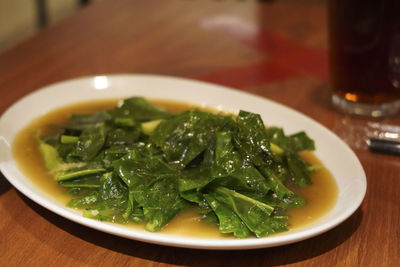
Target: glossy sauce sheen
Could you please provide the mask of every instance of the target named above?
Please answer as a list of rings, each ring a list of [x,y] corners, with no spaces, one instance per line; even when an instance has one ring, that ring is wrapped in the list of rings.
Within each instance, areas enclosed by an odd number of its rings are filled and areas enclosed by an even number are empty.
[[[102,101],[89,102],[73,104],[53,111],[35,120],[18,134],[13,144],[13,154],[22,172],[45,194],[55,201],[65,204],[74,197],[67,194],[67,190],[55,182],[45,167],[33,136],[37,129],[41,130],[42,135],[49,134],[52,130],[47,127],[48,125],[65,123],[68,119],[69,115],[73,113],[87,113],[97,111],[101,109],[110,109],[114,107],[118,100],[106,100]],[[312,174],[311,177],[313,184],[309,187],[295,190],[305,199],[307,204],[303,207],[287,211],[290,217],[289,222],[289,231],[295,231],[316,221],[321,218],[333,207],[336,202],[338,191],[335,181],[330,173],[327,169],[323,168],[322,170]],[[201,221],[201,217],[193,210],[189,209],[182,212],[161,231],[162,233],[194,237],[213,238],[233,238],[230,234],[221,234],[215,225],[210,225]],[[180,112],[196,106],[185,103],[160,100],[151,100],[156,105],[172,112]],[[302,152],[302,157],[309,163],[321,165],[321,162],[310,152]],[[125,226],[140,229],[144,226],[130,223]],[[208,111],[213,109],[199,108]]]

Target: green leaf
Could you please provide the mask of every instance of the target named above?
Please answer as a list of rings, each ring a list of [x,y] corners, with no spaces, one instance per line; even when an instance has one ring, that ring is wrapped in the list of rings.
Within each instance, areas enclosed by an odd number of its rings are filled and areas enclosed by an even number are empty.
[[[133,97],[124,100],[121,105],[115,108],[112,112],[114,118],[118,118],[119,121],[122,118],[130,118],[134,120],[132,121],[140,122],[160,119],[164,119],[168,118],[172,116],[172,114],[162,109],[156,107],[143,98],[139,97]]]
[[[247,227],[237,215],[230,209],[226,207],[218,201],[213,197],[209,195],[204,195],[205,198],[210,206],[217,216],[219,225],[219,229],[221,233],[233,233],[235,237],[241,238],[245,238],[249,236],[250,231]]]
[[[295,134],[289,136],[290,140],[290,148],[295,151],[314,150],[315,150],[315,145],[314,140],[311,139],[306,133],[302,131]]]
[[[233,122],[230,118],[196,110],[191,110],[179,114],[168,120],[165,120],[161,122],[150,136],[150,141],[159,146],[164,153],[166,158],[169,163],[174,164],[177,168],[182,169],[187,165],[206,149],[214,133],[219,129],[223,128]]]
[[[72,125],[79,125],[83,126],[92,125],[108,121],[112,119],[110,112],[110,111],[103,110],[98,112],[86,114],[73,114],[70,116],[70,120],[72,123]]]
[[[45,165],[48,170],[52,170],[56,168],[61,164],[63,163],[63,162],[59,155],[57,150],[52,146],[48,144],[41,140],[39,136],[40,134],[38,131],[35,135],[35,137],[37,141],[40,154],[41,154],[44,161]]]
[[[118,117],[114,119],[114,124],[120,127],[132,127],[136,125],[136,123],[133,118],[124,118]]]
[[[264,203],[223,187],[218,187],[209,194],[217,200],[223,203],[235,212],[249,229],[258,237],[260,237],[277,232],[286,230],[286,220],[282,220],[281,217],[277,218],[272,214],[274,208]]]
[[[244,159],[248,160],[258,167],[267,166],[273,163],[273,156],[271,151],[270,144],[268,137],[265,130],[265,127],[260,115],[253,113],[241,110],[238,115],[237,120],[238,129],[234,136],[235,147],[236,147]]]
[[[65,187],[70,187],[68,188],[75,187],[96,188],[98,188],[100,187],[100,176],[98,175],[89,175],[84,177],[68,180],[62,180],[58,183],[61,185]]]
[[[286,210],[294,208],[298,208],[304,206],[306,203],[304,199],[300,196],[296,194],[291,194],[286,196],[282,198],[279,198],[276,194],[272,193],[269,193],[261,198],[260,201],[272,206],[282,208],[280,209]]]
[[[306,163],[298,154],[288,152],[287,154],[286,152],[288,166],[290,171],[291,177],[292,182],[297,185],[297,186],[302,187],[308,186],[312,184],[310,176],[309,168],[310,164]]]
[[[105,124],[101,123],[94,126],[86,128],[79,137],[79,139],[74,150],[69,154],[69,157],[76,158],[83,161],[89,161],[96,157],[97,155],[103,147],[105,143]]]
[[[105,172],[106,170],[102,168],[93,168],[95,169],[88,168],[90,169],[82,169],[65,171],[59,170],[61,171],[54,172],[52,173],[55,180],[58,181],[62,181],[69,180],[84,176],[93,174],[97,174]]]
[[[274,127],[269,127],[266,131],[268,137],[271,141],[273,143],[280,147],[281,149],[288,150],[292,152],[297,152],[305,150],[315,150],[315,146],[314,142],[306,133],[302,131],[291,135],[290,136],[286,136],[282,128]]]
[[[267,167],[264,167],[260,169],[260,171],[266,178],[268,186],[281,198],[282,198],[286,196],[294,194],[292,191],[285,186],[273,170]]]
[[[134,128],[114,128],[108,131],[106,137],[105,145],[108,147],[115,145],[127,145],[135,143],[139,138],[141,133],[139,128],[132,127]]]
[[[211,169],[212,176],[216,178],[213,182],[213,184],[218,184],[233,189],[238,190],[257,191],[266,194],[271,188],[268,184],[263,176],[253,165],[242,158],[240,154],[236,151],[232,142],[232,134],[229,132],[217,132],[216,137],[214,159]]]
[[[126,211],[126,210],[131,208],[129,204],[129,192],[128,188],[124,182],[120,178],[117,174],[113,173],[108,173],[103,177],[99,191],[99,202],[97,206],[97,210],[99,210],[100,214],[104,216],[106,210],[110,210],[114,211],[113,216],[117,215],[122,216]],[[115,218],[110,218],[111,220],[115,220]]]
[[[143,208],[143,212],[147,222],[145,228],[149,231],[155,231],[159,230],[164,226],[182,210],[187,206],[187,202],[179,196],[178,185],[179,174],[163,162],[160,158],[147,156],[138,152],[133,151],[115,164],[116,170],[129,189],[137,203]]]
[[[275,127],[269,127],[266,132],[271,141],[275,143],[284,150],[284,158],[286,162],[290,177],[293,183],[298,186],[301,187],[307,186],[311,184],[311,180],[309,174],[313,170],[308,163],[303,160],[298,153],[299,151],[308,150],[315,150],[314,141],[307,136],[305,132],[301,132],[288,136],[285,135],[283,129]]]
[[[99,192],[96,191],[92,192],[88,195],[78,198],[72,199],[67,205],[67,207],[74,208],[94,208],[98,200],[98,193]]]

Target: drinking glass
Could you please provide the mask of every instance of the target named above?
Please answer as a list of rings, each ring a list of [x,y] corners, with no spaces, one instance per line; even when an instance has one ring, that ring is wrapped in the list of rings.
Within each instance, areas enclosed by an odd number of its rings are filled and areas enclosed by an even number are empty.
[[[328,18],[331,84],[333,92],[332,101],[335,106],[346,113],[374,117],[382,117],[396,114],[400,109],[400,0],[328,0]]]

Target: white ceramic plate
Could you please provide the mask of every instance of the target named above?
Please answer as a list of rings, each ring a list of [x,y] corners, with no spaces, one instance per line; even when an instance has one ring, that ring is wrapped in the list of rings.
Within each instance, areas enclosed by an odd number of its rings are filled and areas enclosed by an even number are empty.
[[[0,168],[5,177],[21,192],[32,200],[53,212],[73,221],[98,230],[124,237],[151,243],[180,247],[207,249],[248,249],[277,246],[295,242],[312,237],[332,229],[353,214],[360,205],[366,192],[366,179],[364,171],[359,161],[351,149],[334,134],[313,120],[289,108],[269,100],[228,88],[206,83],[185,79],[148,75],[111,75],[80,78],[66,81],[45,87],[25,96],[9,108],[2,116],[0,120]],[[11,145],[16,134],[34,119],[54,109],[67,104],[96,99],[129,97],[134,95],[155,98],[178,100],[212,107],[236,113],[241,109],[259,113],[267,124],[283,127],[286,133],[290,134],[300,130],[305,130],[311,138],[315,140],[317,149],[315,153],[322,162],[334,176],[338,187],[338,199],[336,204],[330,212],[320,220],[303,229],[285,234],[258,239],[254,238],[242,239],[214,239],[196,238],[177,236],[159,233],[150,233],[143,230],[136,230],[114,224],[106,223],[82,217],[80,213],[67,208],[63,205],[54,201],[32,184],[19,170],[12,156]]]

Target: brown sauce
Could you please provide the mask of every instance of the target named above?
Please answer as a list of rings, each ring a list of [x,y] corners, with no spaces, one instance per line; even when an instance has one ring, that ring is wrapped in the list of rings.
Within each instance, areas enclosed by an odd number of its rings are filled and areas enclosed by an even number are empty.
[[[33,136],[36,130],[40,129],[43,134],[48,134],[52,131],[47,126],[53,124],[60,124],[65,123],[68,119],[69,114],[76,113],[86,113],[97,111],[101,109],[110,109],[114,107],[118,100],[107,100],[91,102],[79,103],[60,108],[48,113],[32,122],[18,134],[12,146],[14,158],[17,162],[20,169],[36,187],[53,200],[60,203],[65,204],[74,197],[66,193],[66,189],[55,182],[45,167]],[[323,168],[322,170],[312,174],[311,177],[313,184],[310,186],[296,191],[305,199],[307,204],[303,207],[287,211],[290,217],[289,222],[289,231],[296,231],[316,221],[321,218],[331,210],[336,202],[338,191],[335,180],[327,169]],[[183,236],[210,238],[232,238],[232,235],[221,234],[215,226],[206,223],[202,221],[200,215],[193,210],[189,209],[182,212],[165,227],[161,232],[167,234],[171,234]],[[156,105],[172,112],[180,112],[194,107],[194,105],[185,103],[159,100],[151,100]],[[312,152],[303,152],[302,157],[308,162],[314,164],[322,165]],[[140,229],[144,226],[130,223],[125,226]],[[203,110],[212,111],[211,109],[201,108]]]

